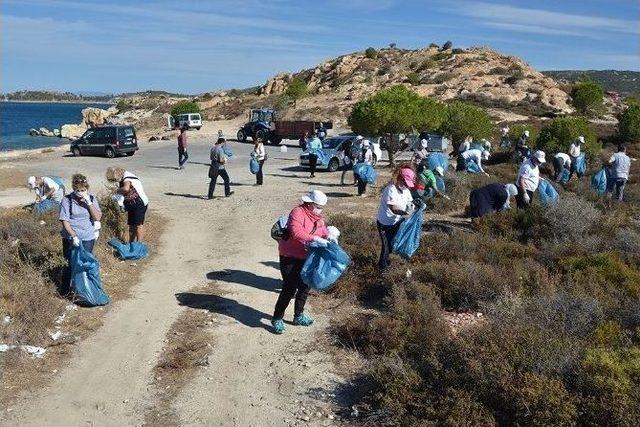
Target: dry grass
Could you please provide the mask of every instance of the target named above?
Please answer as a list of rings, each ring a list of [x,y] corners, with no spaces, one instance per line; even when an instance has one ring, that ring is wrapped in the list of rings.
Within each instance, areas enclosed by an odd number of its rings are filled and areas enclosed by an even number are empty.
[[[0,211],[0,306],[0,317],[10,316],[10,323],[0,322],[0,342],[10,344],[27,344],[45,347],[47,351],[44,358],[34,358],[21,351],[5,352],[0,360],[0,404],[5,406],[20,392],[38,388],[48,383],[54,375],[67,361],[73,344],[82,340],[101,326],[103,316],[110,307],[85,308],[73,306],[70,301],[60,297],[57,290],[64,264],[59,234],[60,226],[55,213],[37,216],[19,208]],[[113,303],[128,297],[150,259],[136,262],[121,262],[113,254],[113,250],[105,243],[115,234],[105,225],[94,251],[101,265],[103,286]],[[147,243],[153,248],[157,247],[164,222],[152,210],[147,223]],[[109,214],[115,212],[103,199],[104,224],[109,221]],[[55,342],[49,335],[56,330],[57,325],[65,335]],[[56,319],[63,315],[64,319],[57,324]],[[112,219],[113,224],[122,220]]]

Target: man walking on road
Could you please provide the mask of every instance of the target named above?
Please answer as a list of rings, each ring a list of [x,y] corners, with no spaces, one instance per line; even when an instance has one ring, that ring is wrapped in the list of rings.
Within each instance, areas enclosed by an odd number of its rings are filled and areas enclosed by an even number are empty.
[[[218,138],[218,139],[214,146],[211,150],[210,155],[211,163],[209,171],[209,178],[211,179],[208,190],[208,199],[213,199],[213,195],[215,188],[218,176],[222,177],[224,183],[225,197],[228,197],[234,193],[230,188],[230,179],[225,167],[227,161],[227,157],[224,151],[224,145],[227,141],[223,138]]]
[[[188,127],[185,123],[180,129],[180,133],[178,136],[178,157],[179,169],[184,169],[184,165],[188,159],[187,146],[187,129]]]

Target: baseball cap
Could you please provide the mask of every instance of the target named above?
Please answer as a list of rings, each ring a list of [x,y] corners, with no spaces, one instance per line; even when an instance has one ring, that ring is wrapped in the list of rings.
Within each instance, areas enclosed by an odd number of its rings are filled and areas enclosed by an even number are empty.
[[[400,174],[400,175],[404,182],[407,187],[411,189],[414,188],[415,184],[415,172],[410,168],[402,168]]]

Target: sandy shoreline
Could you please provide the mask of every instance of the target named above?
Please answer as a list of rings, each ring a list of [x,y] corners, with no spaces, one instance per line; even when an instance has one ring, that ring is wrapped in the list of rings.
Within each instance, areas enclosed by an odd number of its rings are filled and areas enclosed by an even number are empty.
[[[0,152],[0,162],[8,160],[20,158],[31,157],[54,152],[69,152],[71,144],[67,143],[59,146],[44,147],[35,149],[21,150],[16,150],[6,151]]]

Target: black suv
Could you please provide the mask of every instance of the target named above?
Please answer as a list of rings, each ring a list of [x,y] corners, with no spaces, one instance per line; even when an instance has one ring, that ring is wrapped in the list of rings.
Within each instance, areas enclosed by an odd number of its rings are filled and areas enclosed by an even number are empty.
[[[71,142],[70,149],[74,156],[87,155],[103,155],[109,158],[113,158],[117,155],[123,155],[132,156],[138,149],[137,140],[135,130],[132,126],[122,125],[108,125],[89,129],[79,138]]]

